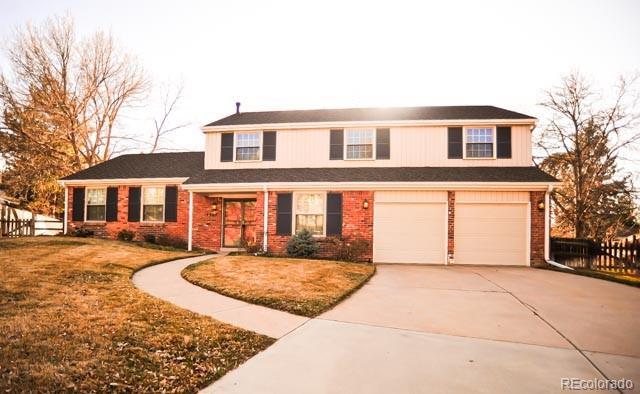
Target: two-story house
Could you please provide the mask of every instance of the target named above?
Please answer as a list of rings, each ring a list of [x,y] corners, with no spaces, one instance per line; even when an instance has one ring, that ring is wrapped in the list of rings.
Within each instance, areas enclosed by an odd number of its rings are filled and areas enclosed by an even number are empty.
[[[370,241],[368,257],[375,262],[404,263],[527,265],[543,264],[548,252],[549,217],[549,193],[557,180],[533,166],[531,136],[536,118],[492,106],[466,106],[334,109],[258,112],[240,112],[238,103],[236,113],[204,126],[205,152],[192,152],[124,155],[63,178],[60,183],[66,188],[66,231],[82,227],[91,229],[98,235],[114,237],[121,228],[134,231],[141,237],[146,233],[165,234],[186,239],[190,248],[217,250],[246,242],[256,243],[272,253],[281,255],[291,235],[302,229],[309,229],[322,245],[326,237],[361,238]],[[320,254],[331,255],[332,248],[324,247]]]

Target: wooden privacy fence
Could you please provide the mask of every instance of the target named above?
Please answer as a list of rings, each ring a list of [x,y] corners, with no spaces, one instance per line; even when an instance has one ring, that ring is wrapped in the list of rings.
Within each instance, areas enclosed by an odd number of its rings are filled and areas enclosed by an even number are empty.
[[[40,220],[31,218],[33,219],[0,219],[0,237],[12,237],[31,236],[35,236],[37,231],[62,231],[63,222],[51,220]],[[44,227],[40,225],[44,223]],[[54,225],[47,225],[50,223]]]
[[[561,238],[550,238],[551,259],[575,268],[583,268],[636,274],[640,273],[640,240],[634,236],[632,240],[601,242],[585,239]]]

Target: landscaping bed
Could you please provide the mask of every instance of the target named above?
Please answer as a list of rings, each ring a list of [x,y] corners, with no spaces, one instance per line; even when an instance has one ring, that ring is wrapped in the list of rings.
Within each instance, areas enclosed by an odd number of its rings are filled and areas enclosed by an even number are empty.
[[[130,243],[83,238],[61,237],[37,237],[39,238],[0,239],[0,377],[0,392],[65,391],[97,392],[112,391],[153,392],[167,391],[196,392],[273,343],[273,339],[231,326],[187,311],[147,295],[135,288],[129,279],[135,270],[150,264],[194,255],[186,252],[144,248]]]
[[[329,309],[364,284],[375,273],[375,267],[370,264],[351,263],[310,259],[245,256],[238,255],[217,258],[189,266],[181,273],[185,279],[201,287],[238,299],[304,316],[313,317]]]
[[[573,270],[569,270],[557,268],[548,268],[550,269],[559,272],[585,276],[614,282],[636,287],[640,287],[640,276],[638,275],[604,271],[596,270],[592,270],[580,268],[576,268]]]

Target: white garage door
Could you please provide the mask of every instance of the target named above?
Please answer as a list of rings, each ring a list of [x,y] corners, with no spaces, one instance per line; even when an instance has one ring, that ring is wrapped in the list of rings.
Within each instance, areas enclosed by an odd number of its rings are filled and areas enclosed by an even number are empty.
[[[515,265],[529,265],[528,246],[528,205],[524,203],[462,203],[456,204],[455,213],[455,264]]]
[[[386,193],[378,192],[375,197],[374,216],[374,253],[373,258],[375,262],[398,263],[444,264],[446,256],[446,194],[427,194],[392,192]]]

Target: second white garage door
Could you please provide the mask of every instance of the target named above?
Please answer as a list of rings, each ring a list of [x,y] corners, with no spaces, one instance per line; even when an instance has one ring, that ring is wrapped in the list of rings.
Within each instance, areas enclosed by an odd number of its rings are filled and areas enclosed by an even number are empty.
[[[388,192],[390,193],[376,193],[374,211],[374,262],[395,263],[409,263],[444,264],[446,256],[446,222],[447,218],[446,205],[446,192],[444,196],[444,202],[442,194],[413,194]]]
[[[455,213],[455,264],[512,265],[528,265],[528,205],[524,203],[462,203],[456,204]]]

